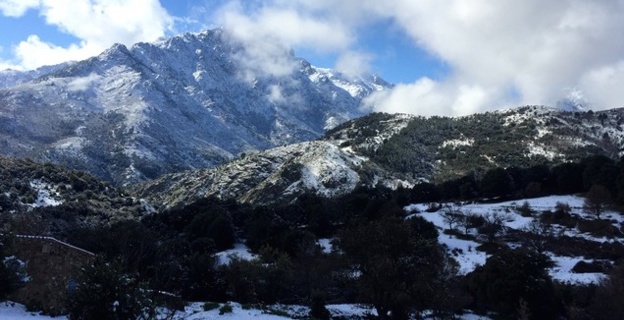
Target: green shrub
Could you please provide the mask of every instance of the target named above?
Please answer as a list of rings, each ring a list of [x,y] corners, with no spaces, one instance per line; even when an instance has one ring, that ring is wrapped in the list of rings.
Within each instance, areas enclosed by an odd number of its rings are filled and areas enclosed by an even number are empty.
[[[225,304],[219,308],[219,315],[223,315],[227,313],[232,313],[233,311],[233,309],[231,305],[229,304]]]
[[[205,302],[203,306],[203,310],[206,311],[214,310],[215,309],[219,308],[220,305],[218,303],[210,302]]]
[[[594,261],[588,262],[580,260],[572,269],[572,272],[577,273],[604,273],[608,267],[605,264],[598,261]]]
[[[244,310],[249,310],[254,309],[260,307],[256,304],[250,303],[245,303],[241,305],[241,308]]]
[[[533,213],[533,211],[528,201],[525,201],[522,205],[516,208],[516,211],[523,217],[532,217]]]
[[[616,227],[608,220],[599,219],[593,220],[585,220],[581,219],[578,223],[578,227],[579,231],[589,233],[597,237],[608,237],[621,236],[621,234],[617,227]]]
[[[151,302],[147,296],[147,291],[140,287],[137,280],[121,272],[121,267],[119,263],[110,263],[98,259],[95,263],[84,268],[79,277],[77,290],[69,298],[69,320],[76,320],[99,319],[97,320],[135,319],[144,314],[146,309],[150,306]]]

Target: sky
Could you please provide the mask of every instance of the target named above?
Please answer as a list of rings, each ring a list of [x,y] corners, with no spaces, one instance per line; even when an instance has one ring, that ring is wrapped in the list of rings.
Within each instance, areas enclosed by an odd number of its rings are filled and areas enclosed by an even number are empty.
[[[70,60],[81,60],[98,54],[115,43],[130,45],[137,42],[151,41],[185,32],[198,32],[205,29],[222,28],[247,47],[257,63],[267,62],[266,56],[275,46],[292,48],[296,54],[317,66],[335,68],[349,75],[373,73],[395,84],[394,88],[367,98],[365,105],[375,111],[411,113],[421,115],[463,115],[521,105],[557,105],[566,99],[579,100],[595,109],[624,107],[624,0],[385,0],[49,0],[0,0],[0,69],[26,70]],[[274,61],[267,68],[279,68]]]

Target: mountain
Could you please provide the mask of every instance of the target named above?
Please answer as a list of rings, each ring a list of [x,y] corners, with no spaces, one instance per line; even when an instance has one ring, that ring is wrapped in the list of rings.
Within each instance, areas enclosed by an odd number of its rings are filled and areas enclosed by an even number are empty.
[[[225,31],[218,29],[195,34],[188,33],[155,43],[138,43],[130,48],[117,44],[95,58],[27,73],[5,72],[0,75],[4,88],[0,88],[0,148],[3,154],[65,164],[72,168],[88,171],[115,184],[127,184],[153,178],[165,173],[216,166],[243,153],[252,153],[269,148],[314,139],[338,124],[364,114],[360,107],[361,98],[390,86],[376,76],[352,77],[331,70],[316,68],[285,49],[268,58],[279,65],[279,71],[261,67],[245,47],[231,38]]]
[[[34,70],[22,71],[13,70],[13,69],[0,70],[0,88],[5,88],[14,86],[30,81],[34,80],[41,76],[55,71],[68,66],[73,62],[68,62],[62,64],[50,66],[45,66],[38,68]]]
[[[374,150],[407,125],[414,116],[404,115],[392,115],[376,113],[341,125],[339,132],[349,136],[347,145],[344,140],[327,136],[323,139],[284,146],[245,156],[215,168],[177,173],[164,176],[136,187],[135,192],[137,197],[143,197],[160,207],[176,207],[204,197],[215,196],[224,199],[235,199],[242,202],[257,203],[268,203],[291,200],[306,192],[311,192],[328,197],[347,193],[357,186],[382,184],[395,189],[401,182],[403,175],[388,171],[378,166],[355,148],[366,148]],[[406,185],[410,183],[403,181]]]
[[[420,181],[439,182],[469,174],[481,174],[491,168],[523,167],[576,161],[588,156],[599,154],[615,158],[622,155],[624,142],[624,108],[597,112],[569,112],[542,106],[528,106],[518,108],[454,118],[446,117],[420,117],[397,114],[393,115],[375,113],[344,123],[330,131],[320,140],[271,149],[239,159],[215,168],[167,175],[137,187],[137,196],[147,198],[158,207],[175,207],[205,197],[212,196],[252,203],[268,203],[293,200],[304,193],[310,192],[329,197],[348,193],[358,186],[409,187]]]

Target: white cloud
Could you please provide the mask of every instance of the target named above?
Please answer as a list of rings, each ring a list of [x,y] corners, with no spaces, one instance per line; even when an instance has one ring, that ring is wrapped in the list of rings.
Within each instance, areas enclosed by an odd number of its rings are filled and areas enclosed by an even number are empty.
[[[216,12],[212,18],[220,25],[230,32],[234,40],[242,44],[245,49],[239,60],[254,69],[277,76],[289,74],[295,66],[292,60],[284,56],[284,52],[296,46],[308,48],[327,53],[346,51],[354,38],[349,29],[344,26],[338,21],[311,15],[311,13],[301,12],[288,4],[283,5],[276,1],[273,6],[265,6],[249,8],[249,3],[231,2]]]
[[[128,45],[141,41],[153,41],[165,35],[165,31],[172,27],[173,19],[160,4],[159,0],[49,0],[29,1],[4,0],[0,5],[3,15],[19,17],[24,14],[27,9],[33,9],[38,11],[48,24],[57,28],[62,32],[77,37],[78,42],[65,47],[48,42],[37,35],[32,35],[15,46],[15,63],[27,69],[31,69],[44,65],[55,64],[70,60],[81,60],[97,54],[106,49],[115,43],[122,43]]]
[[[410,113],[428,116],[438,114],[440,114],[439,106],[449,105],[451,102],[448,96],[444,95],[439,88],[440,84],[430,79],[425,77],[411,84],[398,84],[392,91],[382,91],[370,97],[364,102],[371,108],[377,111],[381,110],[392,113]]]
[[[69,82],[67,87],[69,91],[84,91],[88,89],[95,82],[101,79],[101,76],[100,76],[95,73],[92,73],[88,75],[89,76],[74,78],[71,82]]]
[[[38,6],[41,0],[0,0],[0,10],[4,16],[13,17],[19,17],[23,15],[28,9],[34,8]]]
[[[491,90],[486,89],[475,84],[471,85],[464,84],[453,81],[438,82],[426,77],[424,77],[410,84],[398,84],[391,90],[377,92],[365,99],[364,106],[375,111],[380,111],[394,113],[408,113],[426,116],[439,115],[465,115],[484,110],[479,109],[485,102],[493,100],[492,96],[496,96],[496,92]]]
[[[350,51],[346,51],[339,56],[335,64],[335,67],[337,70],[347,74],[356,76],[370,72],[370,63],[373,58],[371,54],[366,53],[362,52]]]
[[[415,42],[450,65],[452,74],[445,82],[457,87],[454,93],[456,99],[466,99],[466,92],[460,88],[482,87],[499,93],[485,94],[478,99],[467,99],[467,103],[455,104],[452,114],[463,114],[508,103],[513,97],[502,95],[506,88],[514,88],[520,97],[515,103],[532,104],[556,104],[563,88],[576,87],[588,71],[604,64],[611,64],[624,54],[624,39],[617,35],[624,29],[624,5],[622,1],[574,0],[543,2],[535,0],[518,1],[487,1],[483,0],[466,2],[457,0],[435,1],[418,1],[400,0],[378,12],[394,19]],[[620,102],[624,97],[624,92],[618,94]],[[611,82],[620,82],[617,78],[610,77]]]
[[[99,47],[89,43],[83,42],[79,45],[73,44],[66,47],[57,46],[53,44],[44,42],[36,35],[31,35],[26,40],[19,43],[14,50],[16,56],[19,60],[20,67],[24,69],[33,69],[45,65],[52,65],[67,61],[70,56],[72,60],[77,60],[84,59],[97,54],[101,51]]]
[[[553,1],[531,0],[518,1],[506,0],[340,0],[234,0],[211,2],[210,9],[191,18],[192,24],[202,15],[209,15],[207,25],[220,25],[246,48],[236,57],[250,67],[247,76],[251,81],[259,71],[278,76],[290,73],[295,66],[283,53],[292,47],[309,49],[339,57],[335,67],[351,73],[366,69],[375,57],[372,52],[363,52],[357,38],[378,22],[389,22],[417,45],[449,67],[445,77],[435,80],[427,78],[417,79],[413,83],[397,85],[393,92],[380,94],[367,100],[376,110],[430,114],[460,115],[516,104],[555,104],[573,88],[599,108],[621,106],[624,102],[624,42],[621,32],[624,28],[624,0],[563,0]],[[13,63],[30,68],[60,60],[81,59],[103,50],[116,41],[126,44],[157,39],[175,22],[156,0],[0,0],[0,9],[4,15],[19,16],[30,8],[38,11],[48,23],[80,39],[76,44],[61,48],[36,37],[31,37],[15,47],[17,55]],[[413,64],[409,61],[404,61],[406,68]]]
[[[285,97],[283,95],[282,91],[280,87],[276,85],[271,85],[269,88],[269,100],[274,103],[282,103],[286,101]]]
[[[578,88],[601,109],[624,104],[624,85],[622,59],[624,52],[624,38],[620,36],[624,27],[624,0],[567,0],[553,1],[531,0],[520,1],[502,0],[398,0],[381,2],[376,0],[267,0],[246,2],[235,10],[237,19],[223,24],[227,27],[245,27],[238,30],[251,37],[265,37],[269,34],[291,46],[305,46],[341,56],[338,67],[348,66],[350,52],[357,52],[357,36],[377,21],[389,21],[411,39],[414,45],[425,50],[449,67],[448,75],[441,80],[419,79],[413,83],[398,85],[392,93],[381,94],[368,101],[375,101],[378,110],[408,112],[426,114],[437,112],[451,115],[464,114],[515,104],[556,104],[567,88]],[[358,62],[347,69],[359,68]],[[406,68],[410,67],[410,61],[405,61]]]
[[[623,91],[624,85],[624,59],[616,63],[591,70],[582,77],[579,82],[579,89],[586,93],[587,99],[603,106],[620,107],[624,107]]]

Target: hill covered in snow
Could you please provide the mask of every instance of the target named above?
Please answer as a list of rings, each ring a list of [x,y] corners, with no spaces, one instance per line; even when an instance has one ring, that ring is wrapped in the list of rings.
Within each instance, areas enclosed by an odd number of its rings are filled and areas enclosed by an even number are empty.
[[[138,196],[152,199],[157,205],[176,206],[199,198],[212,196],[252,203],[266,203],[294,199],[302,194],[310,192],[326,197],[335,197],[349,192],[360,186],[410,187],[421,181],[441,182],[466,176],[480,177],[487,171],[494,168],[524,168],[543,165],[548,166],[577,161],[592,155],[602,155],[612,158],[621,157],[624,143],[624,108],[597,112],[570,112],[548,107],[528,106],[518,108],[463,117],[419,117],[408,115],[371,114],[345,123],[329,131],[319,140],[280,147],[249,155],[212,169],[185,172],[161,177],[138,187]]]

